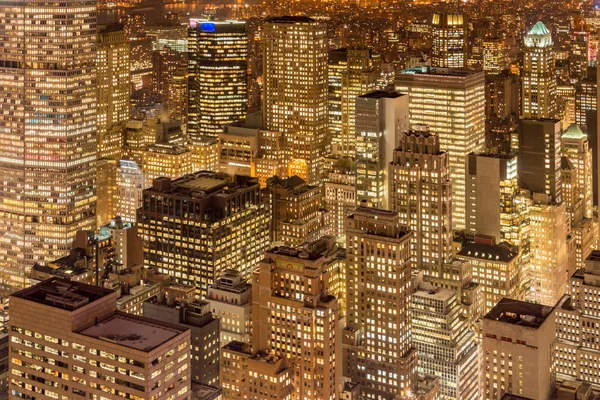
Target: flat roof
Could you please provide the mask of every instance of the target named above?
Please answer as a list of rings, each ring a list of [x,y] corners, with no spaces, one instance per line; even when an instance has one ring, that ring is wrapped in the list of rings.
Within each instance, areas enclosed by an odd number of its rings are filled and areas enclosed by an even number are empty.
[[[456,295],[456,292],[452,290],[443,288],[436,288],[434,287],[430,289],[425,288],[420,286],[413,294],[413,298],[416,296],[442,301],[449,301],[452,297]]]
[[[402,94],[398,92],[394,91],[387,91],[378,90],[359,96],[361,98],[371,98],[375,99],[388,98],[396,98],[404,96],[406,96],[406,94]]]
[[[522,326],[537,329],[541,326],[552,312],[555,307],[551,307],[533,303],[520,301],[507,298],[503,298],[485,315],[484,319],[490,320],[494,320],[508,324]]]
[[[73,311],[115,292],[105,288],[67,280],[56,277],[53,277],[28,288],[12,294],[11,296],[57,308]]]
[[[454,68],[432,67],[427,66],[425,67],[416,67],[402,70],[399,76],[404,75],[429,75],[446,76],[465,77],[483,73],[481,71],[477,71],[460,68]]]
[[[179,187],[188,188],[188,189],[197,190],[209,191],[217,188],[230,182],[229,180],[216,177],[206,176],[200,176],[198,178],[183,182],[177,184]]]
[[[288,24],[297,23],[308,23],[317,22],[314,19],[307,16],[277,16],[275,17],[268,18],[264,21],[267,23],[290,23]]]
[[[145,352],[149,352],[182,333],[188,329],[145,318],[139,317],[124,313],[118,312],[105,319],[77,333],[87,336],[99,339],[122,346]]]

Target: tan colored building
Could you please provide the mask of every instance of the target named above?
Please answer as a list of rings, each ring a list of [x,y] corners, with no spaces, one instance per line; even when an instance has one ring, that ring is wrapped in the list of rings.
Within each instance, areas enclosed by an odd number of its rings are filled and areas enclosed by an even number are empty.
[[[10,381],[11,399],[29,396],[39,399],[73,399],[81,397],[171,400],[190,398],[190,359],[189,355],[190,331],[182,327],[117,312],[115,308],[116,292],[84,284],[63,281],[55,278],[16,293],[11,296],[10,341]]]
[[[115,216],[117,199],[117,160],[105,158],[97,160],[96,169],[96,192],[99,200],[96,205],[96,211],[97,227],[108,223],[111,218]]]
[[[322,182],[322,162],[327,150],[328,124],[328,68],[327,27],[325,23],[305,16],[286,16],[270,18],[265,21],[262,32],[264,53],[263,60],[263,126],[266,130],[279,132],[285,135],[288,139],[286,144],[292,152],[292,160],[288,166],[290,176],[297,175],[313,186]],[[291,64],[299,67],[290,68]]]
[[[557,111],[556,96],[555,57],[553,49],[553,41],[550,32],[540,20],[535,25],[524,38],[523,64],[522,75],[522,96],[521,116],[524,118],[555,118]]]
[[[221,378],[223,393],[223,400],[235,400],[239,399],[258,400],[268,399],[273,400],[292,400],[294,389],[293,383],[294,375],[294,369],[290,367],[288,358],[273,355],[263,351],[252,353],[249,345],[241,342],[233,341],[223,347],[221,351]]]
[[[116,184],[116,207],[113,215],[121,217],[124,222],[131,223],[135,223],[137,219],[137,210],[142,206],[143,174],[139,165],[133,161],[127,160],[120,160],[117,167]]]
[[[483,400],[499,400],[505,392],[533,399],[551,399],[554,391],[555,381],[554,353],[555,339],[555,319],[553,314],[554,308],[541,305],[504,298],[486,315],[483,321],[483,357],[481,377],[483,384]]]
[[[206,299],[210,304],[210,308],[213,314],[220,319],[221,328],[220,331],[220,343],[223,345],[233,341],[238,341],[246,343],[250,343],[252,305],[251,300],[251,286],[247,281],[242,279],[237,271],[227,270],[222,274],[208,290],[208,294]]]
[[[165,143],[158,143],[149,147],[143,154],[143,160],[142,169],[144,173],[143,177],[144,181],[144,188],[151,187],[154,179],[161,177],[166,177],[174,180],[192,172],[191,153],[188,148],[180,145]]]
[[[416,383],[417,365],[417,353],[412,340],[411,279],[411,234],[402,229],[400,218],[397,212],[377,209],[362,206],[346,219],[347,293],[347,324],[343,331],[343,375],[361,385],[362,394],[382,399],[394,399],[409,392]]]
[[[325,187],[325,208],[330,212],[331,229],[331,233],[338,237],[342,237],[345,233],[345,220],[355,209],[357,205],[356,186],[356,166],[351,157],[344,156],[339,158],[333,164],[324,185]]]
[[[466,27],[463,14],[437,14],[433,14],[431,25],[432,45],[432,66],[436,67],[455,68],[465,68],[465,45]]]
[[[284,180],[276,176],[268,180],[267,187],[261,191],[270,208],[271,216],[271,243],[280,242],[286,245],[294,247],[306,242],[314,241],[328,234],[330,230],[329,219],[329,213],[322,208],[322,191],[320,187],[307,185],[306,181],[295,175]]]
[[[570,293],[562,299],[556,307],[556,365],[557,381],[579,380],[592,385],[595,390],[600,389],[600,369],[596,367],[600,362],[600,356],[598,352],[600,340],[600,324],[598,320],[600,299],[600,251],[593,251],[586,260],[585,267],[574,272],[570,279]]]
[[[402,228],[413,232],[411,247],[412,263],[420,269],[430,278],[441,278],[441,263],[449,263],[452,259],[452,185],[450,178],[449,155],[440,149],[439,136],[428,132],[410,131],[399,135],[399,145],[394,152],[393,161],[389,167],[390,209],[399,212]]]
[[[464,244],[456,256],[460,259],[469,262],[472,267],[472,281],[484,287],[485,298],[483,306],[483,314],[487,313],[503,298],[509,298],[517,300],[523,300],[522,275],[523,275],[521,257],[520,253],[512,250],[510,246],[505,243],[496,244],[494,237],[480,235],[475,237],[475,242]]]
[[[531,282],[529,300],[549,306],[555,305],[566,292],[569,267],[568,263],[569,255],[567,244],[567,217],[565,204],[556,204],[548,202],[548,196],[540,194],[534,194],[534,202],[531,207]]]
[[[294,372],[292,400],[305,399],[334,400],[340,395],[338,385],[341,371],[339,355],[336,351],[339,338],[339,312],[337,299],[330,294],[327,280],[329,272],[328,265],[332,260],[319,254],[287,247],[274,247],[266,252],[265,257],[259,264],[253,275],[252,292],[252,349],[262,350],[280,357],[287,357]]]

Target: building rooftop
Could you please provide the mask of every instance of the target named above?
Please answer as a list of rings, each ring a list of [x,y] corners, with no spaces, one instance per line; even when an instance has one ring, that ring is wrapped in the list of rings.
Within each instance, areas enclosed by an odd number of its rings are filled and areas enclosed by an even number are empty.
[[[361,98],[370,98],[374,99],[391,98],[391,99],[406,96],[406,94],[402,94],[398,92],[392,91],[388,91],[376,90],[369,93],[358,96]]]
[[[306,259],[312,261],[317,260],[323,256],[320,254],[310,252],[302,249],[298,249],[290,247],[284,246],[276,246],[267,251],[268,253],[301,259]]]
[[[434,300],[442,301],[446,302],[456,295],[456,292],[452,290],[443,288],[437,288],[432,285],[425,282],[421,282],[418,287],[413,294],[413,298],[417,296]]]
[[[442,14],[434,13],[432,19],[432,25],[436,26],[447,27],[458,27],[464,25],[464,19],[462,14]]]
[[[216,400],[221,398],[222,390],[221,388],[216,387],[204,384],[199,382],[193,381],[191,387],[192,396],[191,400]]]
[[[267,18],[264,22],[271,23],[285,23],[289,24],[298,23],[308,23],[317,22],[314,19],[307,16],[277,16],[275,17]]]
[[[568,128],[563,135],[562,138],[575,139],[577,139],[586,138],[587,136],[580,128],[576,123],[572,123]]]
[[[471,70],[459,68],[449,68],[435,67],[425,66],[423,67],[416,67],[408,69],[402,70],[399,76],[398,75],[399,79],[402,75],[421,75],[442,76],[463,77],[467,77],[479,74],[483,72]]]
[[[76,282],[67,281],[60,278],[51,278],[28,288],[12,294],[11,296],[57,308],[73,311],[88,304],[114,293],[112,290]]]
[[[106,319],[80,331],[79,334],[103,340],[140,351],[149,352],[187,330],[187,329],[153,320],[134,316],[129,314],[117,312]]]
[[[179,187],[185,188],[193,190],[200,190],[209,192],[214,190],[225,185],[229,182],[228,180],[218,176],[200,176],[200,177],[183,182],[179,183]]]
[[[522,326],[537,329],[543,324],[553,311],[554,307],[547,306],[505,298],[502,298],[483,319],[494,320],[508,324]]]
[[[501,262],[510,262],[518,256],[518,253],[514,252],[505,244],[497,244],[491,245],[480,243],[468,243],[462,247],[458,254],[459,256],[489,260]]]

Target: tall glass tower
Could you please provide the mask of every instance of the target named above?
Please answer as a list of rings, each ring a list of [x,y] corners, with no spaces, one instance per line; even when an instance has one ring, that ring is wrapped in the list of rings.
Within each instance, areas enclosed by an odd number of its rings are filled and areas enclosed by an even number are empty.
[[[18,286],[25,285],[25,272],[34,262],[43,263],[67,254],[77,230],[90,230],[95,228],[96,126],[96,0],[51,0],[42,4],[28,0],[18,2],[0,2],[0,274],[0,284]]]

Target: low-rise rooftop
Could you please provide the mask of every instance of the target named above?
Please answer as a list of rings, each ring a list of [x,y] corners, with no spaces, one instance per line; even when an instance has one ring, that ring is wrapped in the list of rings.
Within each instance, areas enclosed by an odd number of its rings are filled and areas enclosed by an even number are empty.
[[[187,329],[180,327],[123,313],[118,312],[105,319],[78,332],[82,335],[92,337],[133,349],[142,351],[149,352],[187,330]]]
[[[545,322],[555,308],[538,304],[504,298],[489,312],[483,319],[499,321],[508,324],[527,327],[537,329]]]

